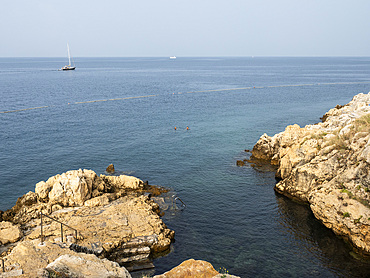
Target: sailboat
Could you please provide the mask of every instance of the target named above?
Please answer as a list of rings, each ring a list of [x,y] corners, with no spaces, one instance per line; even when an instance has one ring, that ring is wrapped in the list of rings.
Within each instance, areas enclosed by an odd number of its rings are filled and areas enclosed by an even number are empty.
[[[67,46],[68,56],[69,64],[61,68],[60,70],[75,70],[76,67],[71,65],[71,59],[69,47],[68,43],[67,42]]]

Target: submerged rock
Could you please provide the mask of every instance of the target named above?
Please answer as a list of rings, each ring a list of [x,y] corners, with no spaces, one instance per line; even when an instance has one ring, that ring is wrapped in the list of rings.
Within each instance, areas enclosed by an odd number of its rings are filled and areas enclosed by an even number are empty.
[[[246,163],[242,160],[237,160],[236,165],[239,166],[244,166],[245,164]]]
[[[264,133],[252,149],[252,158],[265,160],[272,164],[277,166],[276,176],[279,180],[275,187],[276,191],[289,197],[309,204],[316,218],[337,234],[346,238],[363,254],[370,254],[370,106],[370,93],[356,95],[351,102],[343,106],[338,106],[327,112],[323,118],[323,122],[313,125],[308,125],[302,128],[297,125],[288,126],[285,131],[270,137]]]

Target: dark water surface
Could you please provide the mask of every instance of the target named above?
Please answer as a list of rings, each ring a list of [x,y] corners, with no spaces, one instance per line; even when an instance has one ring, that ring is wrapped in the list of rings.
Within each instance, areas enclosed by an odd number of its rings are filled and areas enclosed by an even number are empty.
[[[370,92],[370,58],[179,58],[173,61],[166,58],[75,58],[77,70],[68,72],[56,71],[66,62],[59,58],[0,58],[0,209],[5,210],[13,206],[18,197],[34,189],[37,182],[72,169],[87,168],[101,174],[111,162],[115,168],[155,184],[172,188],[188,206],[185,210],[163,216],[165,223],[176,232],[176,240],[167,256],[155,260],[156,273],[162,273],[190,258],[208,260],[216,269],[225,268],[231,273],[243,277],[367,277],[370,273],[370,263],[356,260],[351,256],[349,247],[315,219],[309,209],[274,193],[273,188],[275,181],[273,172],[258,172],[250,167],[236,167],[236,160],[247,157],[243,149],[250,149],[264,132],[270,135],[283,131],[287,125],[296,123],[302,126],[318,122],[320,117],[335,105],[348,103],[354,94]]]

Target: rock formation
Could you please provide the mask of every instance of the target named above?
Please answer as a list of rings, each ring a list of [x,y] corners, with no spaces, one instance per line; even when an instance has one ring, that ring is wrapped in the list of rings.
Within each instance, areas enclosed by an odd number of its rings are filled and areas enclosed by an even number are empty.
[[[106,258],[130,267],[129,263],[140,261],[146,263],[146,267],[153,267],[148,258],[151,253],[162,252],[169,248],[175,233],[167,228],[159,216],[160,211],[158,204],[142,193],[153,188],[137,178],[123,175],[119,176],[97,176],[94,171],[81,169],[68,172],[49,178],[46,182],[42,181],[36,184],[35,192],[30,192],[19,198],[15,206],[1,215],[4,221],[0,222],[0,240],[3,245],[15,241],[4,258],[5,266],[12,271],[11,265],[16,265],[26,274],[35,273],[35,268],[40,269],[45,268],[48,264],[62,255],[77,256],[75,251],[94,254],[101,258]],[[26,258],[22,263],[21,256],[15,255],[29,253],[28,262],[30,257],[39,262],[28,266]],[[42,233],[40,213],[43,213]],[[66,256],[61,262],[66,263]],[[60,223],[67,225],[62,227]],[[119,277],[112,275],[108,277]]]
[[[46,242],[42,245],[36,240],[26,240],[19,243],[6,258],[5,275],[10,274],[22,275],[21,277],[102,277],[115,277],[130,278],[131,276],[125,268],[119,266],[119,264],[105,259],[100,259],[92,254],[77,253],[71,250],[67,247],[56,243]]]
[[[63,255],[61,256],[53,262],[47,265],[46,270],[50,273],[62,273],[68,277],[85,277],[108,278],[118,277],[121,278],[127,278],[132,277],[126,269],[120,267],[118,263],[112,262],[106,259],[100,260],[95,255],[89,254],[79,254],[77,255]]]
[[[370,255],[370,124],[370,94],[357,94],[349,103],[343,106],[339,105],[327,112],[322,119],[322,122],[314,125],[308,125],[302,128],[295,124],[287,127],[284,131],[271,137],[265,134],[261,136],[252,151],[252,160],[262,160],[278,166],[276,176],[279,181],[275,187],[276,191],[289,197],[309,204],[316,218],[329,228],[352,243],[356,250],[366,255]]]
[[[214,269],[212,265],[208,262],[200,260],[189,259],[183,262],[178,266],[163,274],[154,276],[153,278],[191,278],[195,277],[200,278],[220,278],[218,277],[227,278],[239,278],[236,276],[231,275],[224,273],[226,274],[221,274]]]
[[[17,241],[21,238],[22,234],[22,233],[20,229],[17,225],[12,224],[11,222],[3,221],[4,222],[0,222],[0,244],[4,245],[9,243],[13,243]]]

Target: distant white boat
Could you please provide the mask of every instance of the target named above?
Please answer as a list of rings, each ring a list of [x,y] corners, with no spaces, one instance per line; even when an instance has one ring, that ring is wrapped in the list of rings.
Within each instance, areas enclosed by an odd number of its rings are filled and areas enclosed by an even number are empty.
[[[58,70],[75,70],[76,67],[73,65],[72,67],[71,62],[71,57],[68,42],[67,44],[68,58],[69,64],[65,66]]]
[[[170,59],[176,59],[176,56],[170,56]]]

